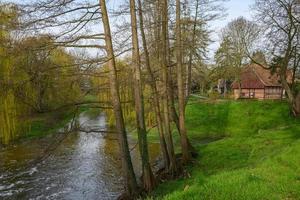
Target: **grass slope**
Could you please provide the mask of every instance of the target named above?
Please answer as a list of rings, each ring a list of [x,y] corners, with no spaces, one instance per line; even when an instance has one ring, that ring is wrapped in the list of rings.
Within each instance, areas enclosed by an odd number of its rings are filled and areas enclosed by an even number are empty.
[[[187,128],[189,136],[200,154],[196,164],[188,169],[192,178],[176,180],[161,184],[153,193],[151,199],[168,199],[227,200],[233,200],[290,199],[300,199],[300,121],[292,118],[289,114],[289,110],[288,106],[285,102],[271,101],[228,101],[213,103],[195,102],[195,99],[187,108],[186,112],[187,118]],[[202,140],[208,138],[224,138],[208,144],[203,144]],[[151,132],[150,140],[154,138]]]
[[[101,111],[100,109],[93,109],[88,107],[88,105],[84,105],[77,108],[73,107],[74,108],[66,108],[62,110],[60,110],[38,114],[38,113],[34,114],[34,116],[29,117],[29,129],[24,132],[26,133],[22,135],[21,139],[25,139],[23,138],[29,139],[40,138],[44,137],[48,135],[55,134],[61,128],[62,128],[72,120],[74,116],[74,114],[78,115],[83,112],[89,112],[89,113],[92,117],[93,115],[98,116]],[[96,101],[97,97],[92,95],[88,95],[83,99],[86,101]]]
[[[74,115],[73,112],[68,110],[69,111],[59,112],[53,112],[49,113],[37,114],[34,117],[30,118],[30,122],[28,123],[30,124],[29,128],[23,136],[22,138],[30,139],[43,137],[47,135],[56,133],[56,131],[60,128],[61,128],[66,124],[72,119]]]

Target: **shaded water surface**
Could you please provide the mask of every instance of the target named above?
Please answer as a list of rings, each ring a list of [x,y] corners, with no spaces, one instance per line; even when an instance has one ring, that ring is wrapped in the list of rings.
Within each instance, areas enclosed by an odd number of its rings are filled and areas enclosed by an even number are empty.
[[[123,191],[121,174],[120,169],[119,154],[116,135],[111,133],[103,134],[93,132],[91,133],[78,132],[68,134],[57,147],[44,159],[39,162],[31,162],[34,161],[39,161],[47,145],[49,146],[49,140],[57,140],[52,138],[48,138],[34,141],[29,141],[4,149],[0,150],[0,199],[104,199],[116,199],[119,194]],[[79,116],[78,120],[80,124],[89,129],[97,129],[106,130],[106,122],[105,115],[101,114],[96,117],[90,117],[86,112]],[[138,149],[132,150],[133,164],[137,173],[139,174],[140,162],[138,155]],[[152,161],[159,155],[159,144],[150,144],[151,157]],[[129,141],[131,147],[135,146],[135,141],[131,138]]]

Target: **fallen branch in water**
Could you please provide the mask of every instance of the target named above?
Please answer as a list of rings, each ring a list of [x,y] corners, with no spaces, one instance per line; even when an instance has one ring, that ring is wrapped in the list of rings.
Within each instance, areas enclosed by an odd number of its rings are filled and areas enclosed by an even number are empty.
[[[78,131],[86,133],[112,133],[116,134],[117,132],[116,131],[102,130],[94,129],[90,129],[86,130],[88,129],[82,129],[81,128],[77,129]]]

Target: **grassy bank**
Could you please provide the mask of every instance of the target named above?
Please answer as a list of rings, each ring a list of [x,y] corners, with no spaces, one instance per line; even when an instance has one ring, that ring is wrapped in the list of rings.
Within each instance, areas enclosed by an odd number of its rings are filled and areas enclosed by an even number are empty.
[[[37,113],[32,116],[28,118],[29,127],[22,136],[21,139],[28,139],[39,138],[44,137],[50,134],[56,133],[59,129],[64,127],[64,126],[71,121],[75,114],[77,115],[83,112],[88,112],[91,116],[95,115],[96,117],[101,111],[98,109],[93,109],[88,107],[90,106],[86,105],[83,105],[77,108],[68,108],[51,112],[48,112],[39,114]],[[98,97],[91,95],[87,95],[84,100],[88,102],[89,101],[96,101]]]
[[[28,119],[29,126],[27,130],[25,130],[26,133],[22,135],[22,139],[26,138],[27,139],[39,138],[56,132],[65,125],[73,118],[74,114],[74,110],[68,110],[66,111],[62,111],[45,113],[41,114],[36,114],[30,118]]]
[[[156,199],[209,199],[213,200],[236,199],[247,199],[251,200],[256,199],[300,199],[300,121],[292,118],[289,114],[289,110],[288,106],[285,102],[259,101],[229,101],[210,103],[199,102],[193,101],[187,108],[186,112],[187,116],[186,122],[189,136],[200,155],[196,164],[188,169],[191,175],[191,178],[167,182],[160,185],[153,193],[151,198]],[[203,144],[203,140],[211,138],[224,138],[208,144]],[[150,135],[150,140],[157,140],[154,131]]]

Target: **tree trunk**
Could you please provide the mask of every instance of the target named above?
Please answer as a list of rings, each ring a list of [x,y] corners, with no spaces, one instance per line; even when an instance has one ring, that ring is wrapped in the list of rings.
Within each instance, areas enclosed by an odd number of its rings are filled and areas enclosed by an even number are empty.
[[[286,75],[283,75],[283,72],[281,72],[281,82],[283,87],[287,94],[288,99],[291,109],[292,112],[295,117],[298,117],[300,114],[300,101],[299,103],[300,98],[298,93],[295,97],[286,79]]]
[[[110,89],[113,107],[116,123],[116,128],[118,133],[118,137],[120,149],[120,155],[122,163],[122,171],[125,182],[125,191],[129,197],[134,197],[138,195],[138,187],[131,160],[128,144],[126,131],[124,121],[120,100],[119,89],[118,91],[117,74],[114,53],[112,42],[110,27],[105,0],[100,0],[99,2],[101,10],[102,19],[105,36],[106,49],[108,60],[108,64],[110,71]]]
[[[295,101],[293,107],[295,108],[293,109],[295,113],[295,116],[298,117],[300,116],[300,93],[298,93],[295,98]]]
[[[292,112],[295,117],[298,117],[300,113],[299,106],[298,107],[299,102],[296,101],[296,98],[298,101],[298,95],[297,98],[295,97],[292,90],[287,81],[287,71],[288,67],[291,57],[293,50],[293,43],[292,45],[293,40],[291,36],[289,34],[289,39],[287,48],[281,64],[280,71],[280,75],[281,83],[283,87],[287,93],[288,98],[291,109]]]
[[[155,181],[154,176],[152,172],[150,163],[149,162],[149,156],[147,138],[147,134],[144,115],[144,105],[142,89],[141,78],[141,73],[140,60],[138,40],[137,25],[135,0],[130,0],[131,25],[132,33],[132,41],[133,47],[132,56],[134,72],[134,82],[135,102],[135,106],[137,123],[137,127],[139,142],[141,156],[142,162],[142,173],[143,183],[144,189],[148,192],[152,191],[155,186]]]
[[[140,30],[142,38],[142,42],[145,56],[146,68],[150,76],[150,84],[154,101],[154,103],[156,118],[157,126],[159,134],[160,142],[161,149],[164,163],[164,166],[167,167],[169,166],[169,162],[167,148],[163,131],[162,122],[162,118],[160,109],[159,96],[154,75],[151,68],[149,54],[144,30],[143,17],[142,7],[141,0],[138,0],[139,8],[139,14]]]
[[[192,71],[193,53],[193,48],[190,48],[189,55],[189,59],[187,68],[187,72],[186,89],[186,99],[185,106],[187,105],[189,98],[191,94],[191,90],[192,76]],[[195,13],[193,29],[192,38],[192,45],[195,44],[196,34],[196,28],[198,15],[199,1],[200,0],[196,0],[196,9]]]
[[[168,83],[169,81],[168,90],[169,104],[170,116],[171,122],[172,120],[175,124],[178,131],[179,136],[181,137],[181,134],[179,122],[179,117],[177,113],[175,105],[175,101],[173,85],[172,77],[170,76],[169,75]],[[187,137],[188,142],[188,146],[189,152],[190,152],[194,155],[197,155],[197,152],[195,148],[193,147],[188,138]],[[171,73],[172,71],[170,67],[169,70],[170,75]]]
[[[185,124],[185,102],[184,85],[182,65],[182,55],[181,28],[180,19],[181,21],[181,11],[180,0],[176,0],[176,44],[175,49],[176,53],[177,69],[177,75],[178,95],[178,99],[179,117],[179,121],[180,135],[182,154],[182,158],[183,164],[187,164],[189,161],[191,157],[188,149],[188,145],[187,134]]]
[[[168,77],[168,85],[167,89],[169,109],[170,115],[170,121],[173,121],[175,124],[178,131],[179,136],[181,137],[180,127],[179,122],[179,117],[176,110],[175,103],[175,99],[173,86],[172,67],[168,67],[169,76]],[[171,62],[170,61],[171,57],[170,52],[170,45],[168,37],[167,39],[167,50],[166,54],[167,56],[167,66],[170,66]],[[197,153],[195,149],[192,145],[188,139],[188,143],[189,151],[196,155]],[[168,32],[168,26],[167,28],[167,34]]]
[[[181,137],[180,128],[179,121],[179,117],[176,111],[175,107],[174,100],[173,101],[171,99],[171,107],[170,105],[171,113],[172,121],[174,122],[178,131],[179,136]],[[189,152],[196,156],[198,155],[196,154],[198,154],[196,150],[191,143],[189,139],[190,138],[187,138],[188,144],[188,146]],[[174,97],[172,98],[174,99]]]
[[[163,115],[164,128],[166,135],[166,140],[168,152],[168,156],[170,161],[169,171],[171,175],[175,175],[177,172],[176,158],[175,155],[171,130],[170,123],[169,111],[168,90],[168,71],[167,50],[167,37],[168,15],[168,5],[167,0],[161,0],[161,11],[162,21],[161,26],[162,24],[161,37],[161,53],[160,60],[162,73],[163,91]]]

